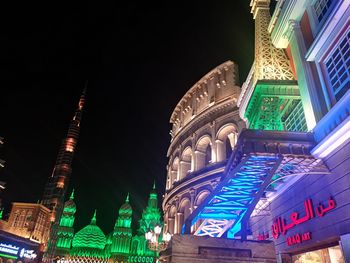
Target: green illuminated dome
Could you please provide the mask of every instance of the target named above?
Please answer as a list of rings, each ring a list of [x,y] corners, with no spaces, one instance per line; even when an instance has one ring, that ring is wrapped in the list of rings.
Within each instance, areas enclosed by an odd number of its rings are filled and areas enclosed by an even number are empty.
[[[120,207],[119,212],[119,216],[124,217],[131,217],[132,215],[132,208],[129,203],[129,195],[128,193],[125,203]]]
[[[106,238],[103,232],[96,224],[96,210],[90,224],[85,227],[78,232],[76,234],[73,239],[73,243],[72,244],[73,248],[87,248],[104,249],[104,248],[106,244]]]

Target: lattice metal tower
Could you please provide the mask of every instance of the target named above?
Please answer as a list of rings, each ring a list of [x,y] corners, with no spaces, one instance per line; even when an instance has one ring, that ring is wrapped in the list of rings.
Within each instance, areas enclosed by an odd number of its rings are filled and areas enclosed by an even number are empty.
[[[80,98],[78,106],[73,118],[70,123],[67,135],[65,139],[63,139],[52,174],[49,178],[45,187],[44,194],[42,200],[42,204],[51,209],[52,213],[51,221],[52,221],[49,240],[47,250],[44,256],[44,262],[52,262],[52,259],[55,254],[57,239],[57,234],[61,216],[63,211],[64,200],[67,189],[70,176],[72,171],[71,166],[80,131],[80,126],[82,115],[82,113],[85,101],[86,86]]]
[[[249,123],[249,128],[253,129],[274,130],[305,131],[306,127],[305,117],[302,107],[299,90],[290,62],[283,49],[279,49],[273,46],[268,30],[268,26],[271,19],[269,8],[270,0],[252,0],[251,4],[253,16],[255,20],[255,56],[254,73],[250,87],[253,91],[246,109],[245,116]]]

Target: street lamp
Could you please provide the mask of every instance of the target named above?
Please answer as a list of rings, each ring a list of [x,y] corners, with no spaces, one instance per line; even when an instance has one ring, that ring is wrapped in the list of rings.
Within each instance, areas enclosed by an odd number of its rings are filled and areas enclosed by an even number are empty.
[[[163,234],[161,240],[159,240],[162,230],[161,226],[157,225],[156,225],[152,231],[151,229],[145,233],[145,237],[147,241],[148,247],[151,250],[155,252],[155,257],[157,261],[155,262],[158,262],[157,256],[159,253],[161,251],[166,249],[169,242],[171,238],[171,234],[167,232],[168,233]]]

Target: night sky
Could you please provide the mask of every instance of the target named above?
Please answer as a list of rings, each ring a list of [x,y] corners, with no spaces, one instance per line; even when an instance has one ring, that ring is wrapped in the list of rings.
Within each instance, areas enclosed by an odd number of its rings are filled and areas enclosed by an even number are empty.
[[[7,182],[7,188],[2,194],[5,213],[9,211],[11,201],[36,202],[41,198],[47,177],[51,174],[59,147],[75,110],[86,79],[88,84],[85,108],[81,125],[81,134],[74,160],[69,190],[75,188],[77,209],[75,227],[76,231],[89,223],[94,209],[97,208],[97,223],[106,234],[112,230],[120,206],[129,192],[134,214],[134,226],[145,205],[154,180],[158,188],[160,204],[164,193],[167,161],[166,152],[170,142],[170,116],[177,103],[189,88],[208,72],[226,60],[233,60],[239,64],[241,84],[244,80],[253,60],[254,32],[253,21],[249,6],[250,0],[229,0],[223,1],[190,1],[185,4],[170,2],[159,5],[151,2],[140,4],[115,2],[108,4],[99,1],[92,4],[78,5],[71,1],[68,6],[60,2],[41,4],[32,1],[18,9],[16,2],[2,11],[1,54],[1,71],[2,79],[0,111],[1,115],[0,136],[5,138],[5,144],[0,150],[0,158],[6,160],[6,166],[0,173],[0,180]]]

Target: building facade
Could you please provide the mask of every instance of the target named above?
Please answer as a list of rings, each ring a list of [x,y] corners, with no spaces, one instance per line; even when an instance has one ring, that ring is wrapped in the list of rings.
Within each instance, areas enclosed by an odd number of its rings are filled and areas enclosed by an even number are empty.
[[[132,227],[132,217],[133,211],[129,201],[129,194],[127,197],[124,204],[120,207],[113,231],[105,236],[104,232],[97,226],[96,210],[91,220],[90,224],[75,233],[73,226],[75,218],[76,206],[74,199],[74,193],[72,193],[69,200],[65,202],[64,207],[59,226],[54,260],[63,263],[82,263],[80,262],[107,263],[144,262],[150,263],[155,262],[157,254],[148,248],[147,241],[145,237],[145,233],[157,225],[162,227],[161,215],[158,206],[157,195],[155,185],[150,194],[147,207],[143,210],[142,217],[139,222],[139,228],[136,234],[133,234]]]
[[[350,165],[350,146],[349,141],[350,107],[350,2],[341,0],[309,1],[278,1],[268,28],[273,45],[287,54],[295,69],[295,75],[299,87],[308,129],[313,134],[315,145],[312,149],[310,154],[324,162],[328,169],[327,173],[314,175],[310,174],[299,176],[291,183],[286,185],[277,192],[268,194],[268,203],[250,219],[254,237],[262,238],[267,237],[275,242],[277,252],[281,260],[296,262],[305,262],[313,260],[319,262],[350,262],[350,203],[348,197],[350,193],[350,176],[348,172]],[[252,1],[257,5],[267,1]]]
[[[163,207],[167,229],[174,234],[184,233],[212,237],[251,239],[274,242],[277,262],[350,262],[350,174],[350,90],[350,0],[278,0],[272,17],[269,10],[270,0],[252,0],[250,4],[255,26],[255,60],[241,90],[237,87],[233,106],[226,116],[236,116],[228,122],[234,123],[235,138],[232,153],[220,155],[222,140],[218,135],[218,124],[224,119],[209,96],[207,105],[198,112],[197,107],[201,97],[196,91],[212,82],[217,90],[222,86],[217,77],[209,77],[205,83],[190,89],[177,106],[171,118],[173,124],[172,137],[168,153],[169,160],[166,190]],[[200,140],[206,135],[202,131],[208,132],[208,139]],[[219,167],[221,160],[228,160]],[[207,192],[200,199],[202,190]]]
[[[237,102],[240,90],[238,83],[238,66],[233,62],[227,61],[211,71],[195,84],[183,97],[177,105],[170,119],[172,124],[171,141],[168,151],[169,162],[167,166],[167,172],[166,191],[163,203],[165,231],[175,235],[181,233],[183,223],[192,212],[207,196],[213,190],[220,179],[228,159],[237,140],[237,136],[245,126],[238,113]]]
[[[9,217],[7,221],[1,220],[1,230],[27,239],[42,245],[44,249],[49,237],[49,231],[51,222],[50,219],[51,214],[49,209],[44,206],[40,204],[29,203],[25,203],[13,202],[11,210]]]
[[[10,214],[8,220],[0,220],[0,262],[41,262],[42,257],[46,247],[49,237],[49,233],[51,222],[51,211],[41,204],[13,202]]]
[[[70,177],[72,170],[71,166],[78,141],[80,130],[81,119],[85,102],[86,88],[85,87],[80,98],[76,111],[70,123],[66,137],[62,141],[53,171],[49,177],[45,186],[44,192],[42,200],[42,204],[51,210],[51,219],[52,223],[50,227],[50,236],[45,255],[44,262],[52,262],[55,252],[59,226],[62,213],[63,213],[65,197]]]

